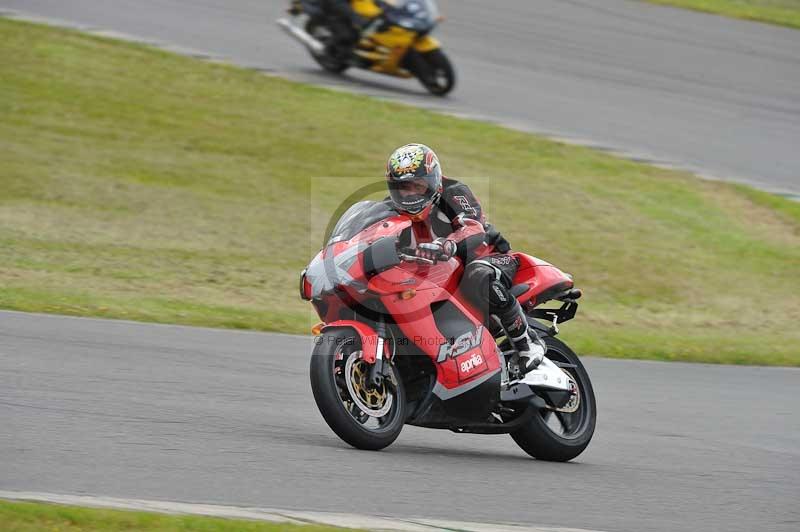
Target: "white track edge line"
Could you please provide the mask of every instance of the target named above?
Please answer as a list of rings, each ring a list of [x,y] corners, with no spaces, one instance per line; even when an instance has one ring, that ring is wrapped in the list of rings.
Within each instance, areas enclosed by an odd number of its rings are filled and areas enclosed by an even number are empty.
[[[401,519],[389,517],[342,513],[288,510],[281,509],[178,502],[50,493],[0,490],[0,499],[12,501],[28,501],[77,506],[141,511],[170,514],[179,514],[266,521],[280,523],[324,525],[382,531],[422,532],[449,531],[480,532],[600,532],[591,530],[556,527],[547,527],[511,524],[497,524],[466,522],[420,518]]]

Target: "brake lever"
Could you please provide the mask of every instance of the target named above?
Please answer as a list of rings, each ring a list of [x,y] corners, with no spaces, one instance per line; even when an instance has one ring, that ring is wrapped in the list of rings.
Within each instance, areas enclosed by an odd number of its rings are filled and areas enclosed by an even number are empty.
[[[415,256],[416,255],[411,255],[400,253],[398,256],[402,261],[413,262],[432,265],[435,264],[436,261]]]

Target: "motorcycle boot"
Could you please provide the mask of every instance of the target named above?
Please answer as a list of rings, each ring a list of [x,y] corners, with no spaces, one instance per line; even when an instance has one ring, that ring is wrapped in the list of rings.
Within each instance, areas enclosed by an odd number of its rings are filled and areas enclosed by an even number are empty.
[[[535,330],[529,327],[526,317],[519,303],[500,280],[496,280],[491,283],[489,291],[489,302],[496,310],[495,315],[505,331],[507,336],[513,347],[518,353],[520,370],[522,375],[535,368],[541,363],[546,351],[546,346],[544,342],[538,335]]]
[[[537,367],[542,361],[547,349],[545,342],[539,336],[536,331],[528,326],[527,320],[518,302],[514,299],[514,305],[503,315],[498,316],[514,349],[518,352],[520,370],[523,375]]]
[[[547,349],[545,342],[533,329],[528,329],[524,336],[511,340],[514,347],[518,352],[520,360],[520,369],[523,374],[537,368],[542,361]]]

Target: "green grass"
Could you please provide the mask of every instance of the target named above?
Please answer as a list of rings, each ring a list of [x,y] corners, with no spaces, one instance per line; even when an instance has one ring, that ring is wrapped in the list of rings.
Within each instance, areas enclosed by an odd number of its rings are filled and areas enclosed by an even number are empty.
[[[652,3],[680,7],[738,18],[758,21],[787,26],[796,28],[800,28],[800,0],[644,0]]]
[[[38,532],[42,531],[75,532],[128,532],[133,531],[152,532],[342,532],[348,529],[312,525],[302,526],[289,524],[190,516],[179,516],[140,512],[84,508],[56,505],[22,502],[10,502],[0,501],[0,529],[4,532]]]
[[[359,186],[380,180],[385,159],[394,147],[410,141],[426,142],[438,151],[446,172],[473,184],[490,217],[514,245],[570,271],[587,295],[575,321],[562,327],[564,338],[581,353],[608,356],[718,362],[800,365],[800,213],[796,203],[739,186],[707,181],[490,125],[302,85],[227,66],[204,63],[142,47],[14,21],[0,20],[0,271],[0,307],[18,310],[303,333],[317,320],[309,305],[297,298],[297,274],[319,248],[324,227],[337,206]]]

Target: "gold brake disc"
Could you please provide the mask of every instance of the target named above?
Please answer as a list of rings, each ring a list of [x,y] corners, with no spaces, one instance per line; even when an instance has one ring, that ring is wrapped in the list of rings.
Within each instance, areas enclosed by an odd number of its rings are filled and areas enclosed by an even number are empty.
[[[388,392],[385,383],[381,383],[380,387],[374,388],[367,386],[367,380],[369,372],[369,366],[361,359],[353,355],[348,358],[345,367],[345,379],[352,399],[362,412],[371,417],[382,417],[387,414],[391,407],[393,402],[393,395]]]
[[[368,370],[363,360],[359,360],[353,364],[352,377],[353,386],[360,399],[368,406],[372,409],[379,409],[386,400],[386,386],[382,383],[379,388],[369,388],[366,384],[366,380],[368,376]]]

